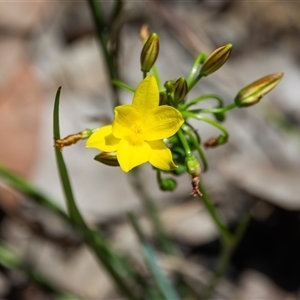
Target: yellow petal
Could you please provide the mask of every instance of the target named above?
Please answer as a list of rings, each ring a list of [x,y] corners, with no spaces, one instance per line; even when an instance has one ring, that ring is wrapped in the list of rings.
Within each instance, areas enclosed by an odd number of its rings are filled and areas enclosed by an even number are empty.
[[[146,141],[152,141],[159,140],[170,137],[176,133],[182,125],[184,121],[180,112],[174,108],[169,106],[164,105],[156,108],[152,110],[150,114],[147,115],[144,122],[144,137]]]
[[[114,113],[115,111],[115,118],[113,122],[112,127],[113,135],[116,137],[121,139],[126,137],[128,135],[132,134],[131,129],[137,124],[142,122],[141,114],[137,108],[131,105],[123,105],[115,108]]]
[[[88,148],[93,147],[91,148],[96,148],[103,151],[108,152],[112,152],[117,150],[118,144],[120,140],[113,136],[112,131],[112,125],[108,125],[100,128],[91,135],[88,139],[86,143],[86,147]]]
[[[132,105],[138,108],[141,112],[143,116],[145,115],[151,110],[159,105],[159,92],[156,80],[154,76],[152,75],[148,75],[138,86],[134,95],[133,101]]]
[[[155,167],[162,170],[168,171],[176,169],[177,167],[174,163],[172,158],[172,154],[171,152],[163,142],[164,141],[151,141],[153,142],[148,142],[152,150],[149,162],[151,164]]]
[[[151,153],[151,149],[148,143],[144,143],[141,145],[131,145],[127,140],[123,139],[122,139],[119,144],[117,151],[117,156],[121,169],[125,172],[127,172],[131,170],[131,169],[148,161]]]

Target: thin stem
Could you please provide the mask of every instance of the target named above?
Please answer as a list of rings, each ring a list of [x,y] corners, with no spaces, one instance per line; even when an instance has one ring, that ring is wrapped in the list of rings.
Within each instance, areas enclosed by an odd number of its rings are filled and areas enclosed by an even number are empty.
[[[153,65],[152,70],[153,74],[155,77],[158,87],[159,91],[162,91],[163,90],[163,86],[161,81],[159,73],[156,66],[157,65]]]
[[[201,298],[202,300],[210,299],[215,288],[224,274],[227,268],[233,253],[236,248],[240,242],[248,225],[251,218],[251,214],[247,211],[241,219],[233,236],[232,237],[230,242],[222,245],[222,250],[218,259],[214,275],[210,283],[204,292]]]
[[[196,139],[193,134],[190,130],[185,130],[183,129],[185,133],[189,136],[193,144],[197,150],[203,164],[203,171],[205,172],[208,168],[208,163],[204,152],[202,148]]]
[[[115,79],[113,79],[112,82],[113,85],[115,86],[131,92],[135,92],[135,89],[132,87],[119,80]]]
[[[0,240],[0,265],[1,265],[8,269],[21,271],[25,273],[33,283],[34,282],[46,291],[51,293],[55,295],[55,298],[74,300],[79,299],[79,298],[75,296],[60,290],[59,288],[49,282],[49,280],[43,276],[43,275],[32,269],[32,267],[27,264],[23,262]]]
[[[144,207],[147,212],[151,222],[154,230],[158,238],[160,244],[165,253],[174,254],[174,248],[165,231],[162,223],[159,216],[157,208],[154,202],[148,194],[144,187],[144,184],[139,173],[140,172],[138,168],[134,168],[130,173],[131,177],[130,176],[131,182],[137,193],[140,197],[143,203]]]
[[[181,129],[179,129],[177,133],[177,135],[181,142],[185,151],[186,155],[186,156],[190,156],[192,153],[187,141],[183,133],[183,130]]]
[[[134,214],[129,212],[128,218],[139,240],[141,249],[145,260],[151,273],[152,273],[154,280],[164,299],[169,300],[169,299],[180,300],[180,298],[177,293],[171,282],[168,278],[164,273],[161,267],[159,266],[156,255],[150,243],[148,242],[139,225]]]
[[[188,90],[190,91],[203,76],[204,75],[198,74],[196,78],[188,85]]]
[[[110,78],[110,83],[114,79],[118,78],[116,63],[116,58],[109,52],[108,47],[109,37],[108,30],[108,26],[104,19],[104,15],[100,4],[98,0],[87,0],[90,8],[96,29],[98,38],[103,51],[107,68]],[[115,99],[114,107],[120,104],[119,98],[118,96],[117,89],[112,83],[111,85],[114,93]]]
[[[223,103],[223,99],[219,96],[214,94],[207,94],[200,96],[194,99],[180,107],[180,110],[184,111],[188,109],[187,108],[200,102],[203,101],[214,99],[217,100],[219,108],[220,107],[222,107],[224,102]]]
[[[184,119],[188,118],[189,117],[208,123],[217,128],[225,135],[221,136],[222,138],[222,143],[224,143],[228,140],[229,136],[229,134],[227,130],[221,125],[217,122],[208,118],[204,117],[189,111],[184,111],[186,112],[182,112],[182,115]]]
[[[187,79],[188,86],[190,86],[190,84],[194,77],[198,69],[200,64],[204,64],[203,63],[207,57],[207,54],[203,53],[200,53],[196,58],[194,62],[189,75]]]
[[[202,193],[202,197],[198,197],[198,198],[202,204],[203,203],[208,212],[213,220],[220,234],[223,245],[227,245],[231,242],[232,238],[232,234],[230,232],[228,228],[223,221],[219,213],[216,208],[211,201],[207,193],[205,188],[201,182],[200,183],[200,189]]]
[[[233,103],[229,105],[224,107],[212,108],[199,109],[193,110],[189,110],[189,112],[198,113],[223,113],[230,110],[235,108],[237,107],[235,103]]]

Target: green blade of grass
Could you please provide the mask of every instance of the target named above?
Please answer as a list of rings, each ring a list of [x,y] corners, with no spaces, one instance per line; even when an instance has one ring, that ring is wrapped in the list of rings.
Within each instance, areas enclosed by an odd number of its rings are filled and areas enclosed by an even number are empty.
[[[56,205],[54,201],[50,199],[45,196],[29,182],[15,174],[10,171],[2,165],[0,163],[0,177],[4,179],[8,184],[17,190],[23,193],[29,197],[35,202],[49,209],[57,215],[59,216],[68,222],[69,222],[69,220],[68,216],[63,209]]]
[[[71,300],[71,299],[75,300],[80,299],[72,295],[61,290],[52,284],[41,274],[35,271],[28,265],[24,263],[0,240],[0,265],[1,265],[8,269],[14,270],[18,270],[24,272],[28,276],[30,280],[38,285],[46,291],[55,295],[53,295],[55,299],[63,299],[67,300],[67,299]]]
[[[167,300],[171,299],[174,300],[180,300],[180,298],[171,282],[165,274],[159,265],[154,251],[150,243],[147,241],[138,224],[136,218],[133,213],[128,213],[128,218],[139,240],[141,249],[146,262],[160,291],[163,297]]]
[[[67,203],[67,207],[69,215],[71,219],[74,223],[83,227],[87,227],[78,209],[74,198],[73,193],[66,166],[61,151],[55,146],[55,151],[56,159],[59,171],[59,174],[65,197]],[[59,107],[60,99],[61,87],[59,87],[56,94],[53,115],[53,129],[54,139],[60,139],[59,115]]]

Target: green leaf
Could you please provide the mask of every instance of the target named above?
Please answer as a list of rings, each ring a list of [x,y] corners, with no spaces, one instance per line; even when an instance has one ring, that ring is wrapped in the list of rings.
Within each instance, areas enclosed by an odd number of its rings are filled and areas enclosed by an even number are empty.
[[[30,183],[24,179],[13,173],[4,167],[5,166],[0,165],[0,177],[4,179],[8,184],[17,190],[32,198],[32,200],[41,205],[49,209],[64,219],[68,221],[69,221],[68,215],[63,211],[63,209],[56,205],[54,201],[50,199],[45,196],[36,188]]]
[[[62,185],[65,197],[67,203],[67,207],[70,218],[75,224],[80,226],[83,228],[87,227],[78,209],[74,198],[73,193],[66,166],[64,161],[63,156],[59,149],[55,146],[55,151],[56,159],[59,171],[60,178]],[[60,139],[59,115],[59,107],[60,99],[61,87],[59,87],[56,94],[54,107],[53,118],[53,134],[55,139]]]
[[[146,239],[139,226],[137,222],[136,218],[133,213],[128,213],[128,217],[131,224],[139,240],[141,249],[146,262],[148,266],[161,293],[166,300],[172,299],[173,300],[180,300],[180,298],[176,291],[171,282],[165,274],[161,267],[160,267],[156,256],[152,246]]]

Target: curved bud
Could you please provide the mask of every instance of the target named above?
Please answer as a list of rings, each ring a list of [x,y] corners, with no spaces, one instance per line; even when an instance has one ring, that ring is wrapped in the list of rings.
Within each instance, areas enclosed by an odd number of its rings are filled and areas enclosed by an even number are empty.
[[[159,50],[159,39],[157,34],[156,33],[152,33],[149,37],[145,43],[141,53],[140,60],[141,66],[141,70],[144,72],[149,72],[152,67],[154,64],[158,56]]]
[[[216,71],[226,62],[228,58],[231,53],[233,45],[231,44],[227,44],[225,45],[220,47],[211,52],[204,62],[200,71],[200,75],[204,76],[208,76]]]
[[[119,166],[119,161],[118,163],[116,152],[102,152],[100,153],[94,157],[95,160],[109,166]]]
[[[225,120],[226,116],[224,112],[217,112],[219,113],[214,113],[214,115],[217,121],[222,122]]]
[[[194,177],[199,175],[201,171],[200,165],[196,157],[192,154],[186,157],[186,161],[185,161],[188,173],[192,175]]]
[[[174,87],[174,101],[178,103],[182,101],[183,101],[186,96],[188,92],[188,85],[186,79],[183,77],[181,77],[175,82]]]
[[[263,96],[270,92],[273,88],[275,88],[283,76],[283,73],[275,73],[266,76],[256,81],[245,87],[241,90],[239,92],[235,98],[234,101],[238,107],[245,107],[253,105],[257,103],[261,100]]]
[[[177,186],[177,184],[175,180],[171,178],[165,178],[167,179],[162,179],[160,182],[160,189],[164,191],[173,191]]]

